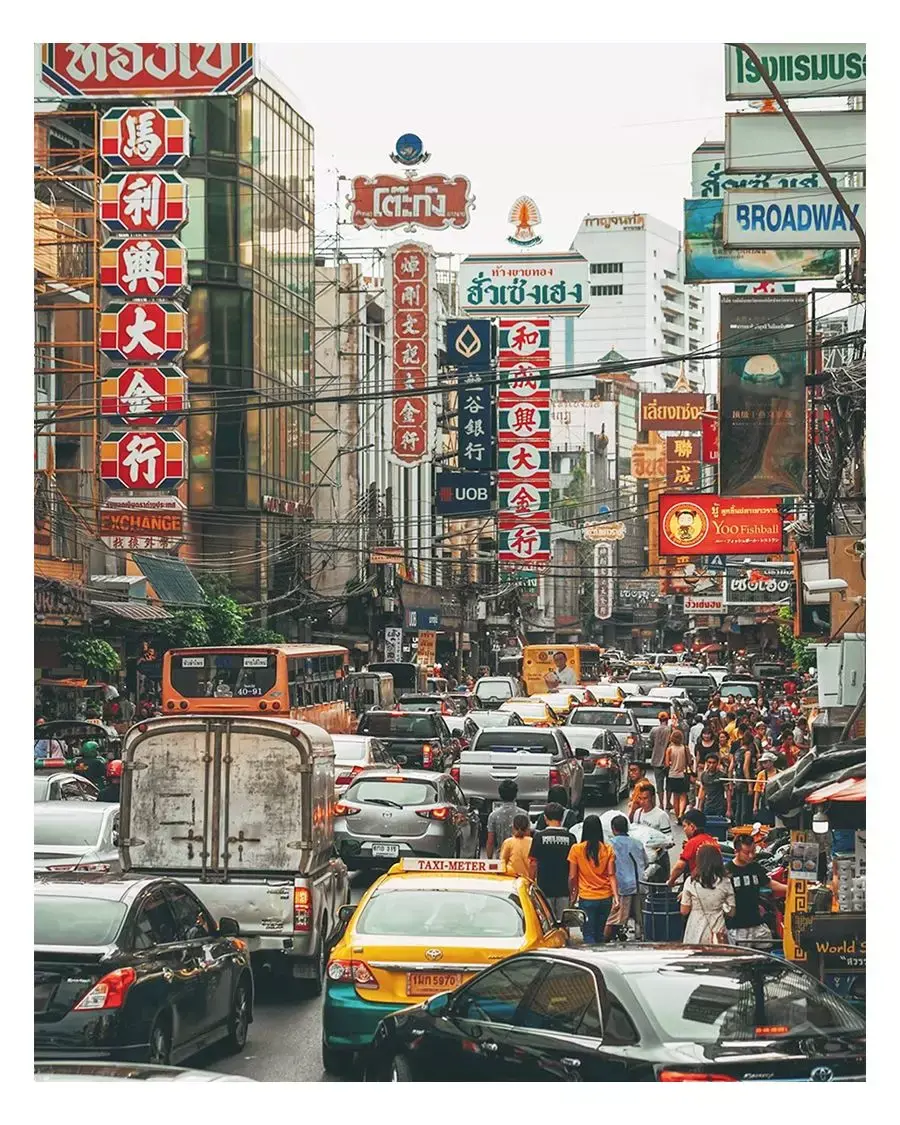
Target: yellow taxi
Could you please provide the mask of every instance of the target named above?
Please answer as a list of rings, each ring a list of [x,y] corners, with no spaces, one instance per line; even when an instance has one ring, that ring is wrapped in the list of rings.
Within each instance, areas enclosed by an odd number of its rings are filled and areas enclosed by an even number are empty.
[[[343,933],[334,946],[326,968],[323,1010],[322,1061],[327,1073],[349,1074],[355,1053],[370,1045],[380,1019],[436,993],[456,988],[483,969],[513,954],[533,949],[565,947],[568,933],[561,923],[580,924],[575,914],[557,921],[539,888],[530,880],[504,873],[500,860],[414,858],[401,860],[370,886],[355,908],[343,907],[342,914],[352,911]]]
[[[594,705],[597,701],[592,692],[588,689],[577,686],[565,686],[553,693],[542,693],[530,696],[530,700],[539,700],[547,704],[555,714],[559,716],[561,721],[564,721],[569,712],[579,705]]]
[[[626,697],[627,692],[621,685],[614,683],[609,684],[594,684],[590,685],[590,691],[594,698],[594,705],[601,706],[617,705]]]
[[[516,713],[525,725],[531,726],[546,727],[560,725],[564,718],[559,714],[541,698],[533,697],[514,697],[503,702],[498,710]]]

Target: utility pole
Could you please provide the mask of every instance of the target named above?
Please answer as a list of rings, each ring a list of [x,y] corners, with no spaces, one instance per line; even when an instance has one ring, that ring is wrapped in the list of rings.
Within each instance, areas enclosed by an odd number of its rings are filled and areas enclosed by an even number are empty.
[[[467,548],[462,548],[460,554],[460,577],[457,597],[459,609],[459,622],[457,632],[457,670],[459,674],[459,679],[463,680],[463,636],[468,604],[469,583],[468,572],[468,563],[469,553]]]

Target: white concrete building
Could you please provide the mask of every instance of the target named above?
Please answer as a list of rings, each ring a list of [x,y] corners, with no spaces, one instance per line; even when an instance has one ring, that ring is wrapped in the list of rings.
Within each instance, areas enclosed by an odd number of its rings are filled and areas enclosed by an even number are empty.
[[[647,214],[585,216],[571,246],[590,261],[591,306],[579,319],[555,320],[551,344],[553,367],[592,364],[612,349],[632,361],[658,356],[672,356],[671,363],[635,370],[633,377],[643,389],[660,391],[672,386],[680,373],[681,363],[677,357],[709,344],[709,316],[712,294],[708,287],[684,285],[681,232]],[[695,390],[713,390],[713,364],[690,361],[685,365],[687,375]],[[592,376],[554,381],[555,390],[586,390],[593,386]]]

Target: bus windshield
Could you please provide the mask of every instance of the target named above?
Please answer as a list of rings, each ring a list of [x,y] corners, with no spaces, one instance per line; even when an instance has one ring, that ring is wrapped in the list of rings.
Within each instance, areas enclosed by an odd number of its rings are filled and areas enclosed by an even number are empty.
[[[171,661],[171,685],[179,694],[188,699],[262,697],[275,687],[277,674],[277,654],[229,652],[211,653],[173,654]]]

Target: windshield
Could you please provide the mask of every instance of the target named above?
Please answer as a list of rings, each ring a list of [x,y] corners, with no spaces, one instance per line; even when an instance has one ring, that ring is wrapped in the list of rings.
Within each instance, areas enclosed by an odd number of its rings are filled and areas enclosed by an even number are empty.
[[[121,902],[91,897],[83,898],[37,894],[34,900],[34,945],[39,946],[100,946],[110,944],[115,938],[127,913],[127,906]]]
[[[630,970],[627,978],[646,1014],[661,1027],[664,1039],[702,1044],[731,1040],[756,1041],[786,1037],[827,1035],[836,1032],[865,1032],[864,1020],[810,977],[791,967],[769,961],[744,963],[700,956],[648,972]]]
[[[515,702],[517,703],[507,703],[503,705],[503,709],[511,713],[517,714],[523,718],[529,718],[548,719],[546,707],[543,703],[535,704]]]
[[[511,712],[499,711],[490,711],[488,712],[469,712],[468,719],[477,727],[509,727],[512,716]]]
[[[73,811],[65,816],[35,816],[34,833],[34,844],[44,846],[50,845],[94,847],[100,843],[102,818],[95,815],[80,815],[79,810],[74,808],[75,802],[67,802],[67,808]],[[92,809],[96,807],[89,804],[88,808]]]
[[[333,736],[335,757],[339,760],[362,760],[366,755],[367,744],[365,739],[342,736]]]
[[[632,670],[628,676],[628,681],[641,683],[645,682],[650,683],[660,683],[662,678],[661,674],[657,672]]]
[[[623,701],[622,706],[630,710],[635,711],[652,712],[657,715],[662,708],[660,704],[665,702],[665,700],[644,698],[627,698]]]
[[[590,681],[599,679],[602,673],[604,660],[604,654],[585,648],[579,648],[578,653],[580,668],[580,681]]]
[[[350,786],[344,795],[345,800],[362,803],[370,802],[374,803],[387,802],[400,806],[433,804],[437,802],[437,788],[432,782],[398,778],[389,780],[361,780]]]
[[[678,687],[697,687],[710,689],[714,687],[714,683],[711,678],[705,675],[679,675],[673,679],[673,686]]]
[[[171,680],[174,690],[186,698],[210,698],[257,697],[266,695],[275,685],[277,672],[277,656],[273,654],[258,654],[224,652],[204,654],[173,654],[171,660]]]
[[[776,677],[785,675],[785,670],[782,666],[776,665],[757,665],[754,671],[757,676],[762,677]]]
[[[629,714],[618,709],[596,710],[586,710],[579,708],[572,712],[569,719],[569,725],[601,726],[610,727],[629,727],[633,726],[632,720]]]
[[[484,680],[479,682],[476,686],[474,692],[475,697],[481,699],[510,699],[514,694],[513,688],[510,683],[501,679],[496,680]]]
[[[374,895],[364,909],[355,927],[357,934],[431,938],[441,937],[464,938],[513,938],[523,936],[525,931],[523,911],[517,897],[508,895],[424,889],[420,890],[388,891]]]
[[[735,683],[724,681],[721,686],[720,691],[721,696],[726,697],[729,695],[740,695],[746,698],[755,698],[759,693],[759,685],[745,682],[739,683]]]
[[[397,704],[404,710],[417,712],[438,711],[441,709],[442,700],[434,697],[401,697]]]
[[[374,713],[370,712],[361,719],[358,732],[377,736],[421,738],[425,739],[435,737],[438,730],[435,717],[431,714],[418,714],[414,713],[398,714]]]
[[[531,753],[556,753],[557,749],[555,741],[550,734],[543,735],[536,732],[527,733],[523,728],[503,731],[483,731],[478,734],[473,748],[482,751],[511,752],[521,751]]]

